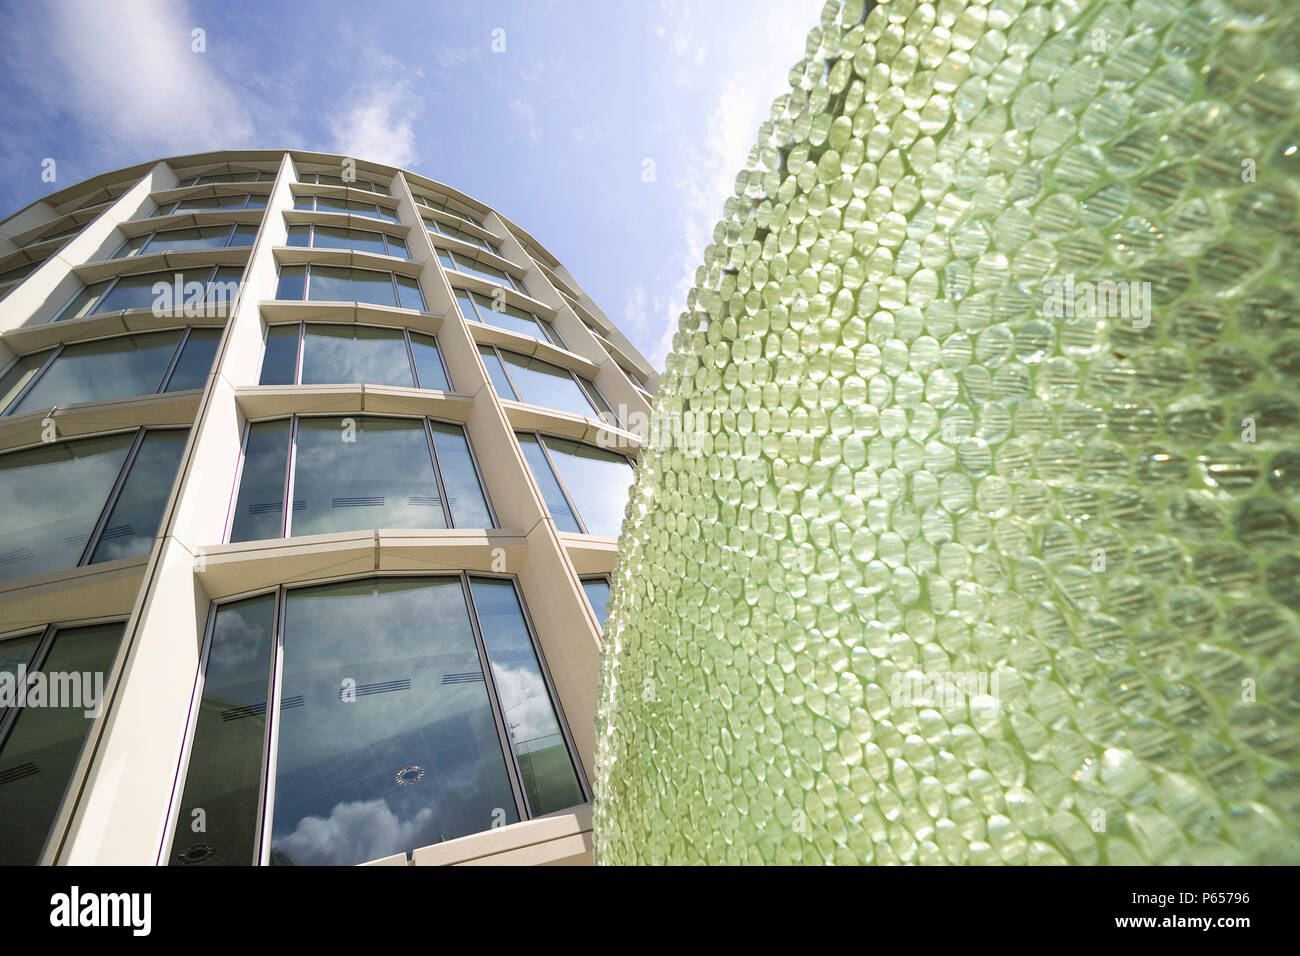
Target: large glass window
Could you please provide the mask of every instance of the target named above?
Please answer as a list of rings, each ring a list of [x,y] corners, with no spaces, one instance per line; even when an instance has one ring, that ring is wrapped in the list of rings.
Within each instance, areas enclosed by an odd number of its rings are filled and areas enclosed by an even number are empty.
[[[581,582],[586,596],[603,630],[608,612],[608,603],[611,591],[610,582],[604,577],[596,577],[592,578],[583,578]]]
[[[288,265],[281,267],[277,295],[277,299],[370,303],[424,311],[426,306],[417,280],[411,277],[370,270],[317,265]]]
[[[279,623],[276,594],[217,607],[211,628],[198,713],[171,850],[172,862],[352,865],[574,806],[587,800],[539,653],[512,581],[449,574],[435,577],[383,577],[281,590]],[[207,812],[208,831],[196,834],[186,824],[199,806]],[[269,846],[261,844],[260,805],[271,815]],[[282,667],[272,669],[276,647],[282,648]]]
[[[29,675],[45,674],[47,688],[62,688],[43,706],[0,708],[0,866],[33,865],[38,864],[95,715],[103,701],[98,699],[121,643],[123,624],[107,623],[90,626],[48,629],[43,633],[0,639],[0,672],[8,672],[16,683],[20,667]]]
[[[276,173],[269,171],[245,171],[241,172],[214,174],[204,174],[188,178],[178,183],[176,188],[182,188],[203,185],[237,183],[269,182],[276,178]]]
[[[619,421],[594,384],[575,373],[537,358],[525,356],[492,346],[480,345],[479,350],[494,385],[501,397],[590,418],[593,413],[602,421],[617,426]]]
[[[625,456],[581,443],[530,433],[517,433],[520,444],[550,512],[560,530],[617,538],[620,532],[633,470],[631,462]]]
[[[379,219],[389,222],[397,222],[398,218],[395,211],[381,204],[326,196],[307,195],[295,197],[294,208],[298,210],[313,210],[319,212],[329,212],[356,215]]]
[[[127,239],[110,257],[115,259],[165,251],[176,252],[202,249],[251,246],[257,234],[257,226],[230,224],[159,231]]]
[[[203,387],[211,367],[222,330],[216,329],[181,329],[122,336],[62,346],[20,359],[0,380],[0,409],[5,415],[77,403],[99,402],[163,392],[171,392]],[[13,390],[10,378],[15,386],[21,381],[23,387]]]
[[[328,416],[252,424],[245,445],[245,460],[230,537],[232,541],[378,528],[483,528],[495,526],[467,439],[459,426],[424,420],[360,416]],[[293,509],[283,507],[291,482]],[[293,472],[284,480],[291,460]]]
[[[565,348],[567,347],[552,323],[532,313],[506,303],[503,296],[494,299],[464,289],[453,288],[462,315],[468,320],[495,326]]]
[[[346,180],[341,176],[324,173],[307,172],[302,174],[300,182],[357,188],[385,195],[390,195],[390,188],[386,185],[368,179],[356,179]]]
[[[528,290],[520,279],[495,266],[456,252],[440,248],[436,250],[439,260],[446,269],[483,278],[488,281],[508,286],[524,294],[528,294]]]
[[[294,247],[307,247],[355,250],[405,259],[410,259],[406,241],[394,235],[357,229],[332,227],[317,225],[296,224],[288,227],[287,245]]]
[[[426,197],[416,193],[414,197],[417,203],[431,209],[461,218],[483,229],[483,222],[475,215],[451,206],[444,202]]]
[[[202,313],[215,315],[218,307],[232,303],[238,292],[244,270],[243,266],[221,266],[120,276],[86,286],[69,301],[51,321],[61,321],[121,310],[150,310],[159,315]]]
[[[422,217],[428,231],[435,234],[451,237],[475,246],[494,255],[501,256],[500,249],[486,239],[454,225],[428,217]]]
[[[0,581],[146,553],[151,548],[174,477],[187,431],[173,429],[139,431],[56,443],[0,456]]]
[[[273,326],[268,332],[267,348],[259,385],[360,383],[451,390],[434,337],[401,329],[319,323]]]
[[[385,329],[367,325],[334,325],[326,322],[271,326],[266,335],[266,357],[262,363],[260,385],[340,385],[346,382],[362,382],[369,385],[402,385],[411,388],[451,390],[436,338],[402,329]],[[302,364],[298,361],[299,349],[302,353]]]
[[[157,217],[192,211],[233,210],[251,210],[264,209],[267,201],[267,194],[242,194],[217,196],[184,198],[176,201],[163,204],[152,213],[150,217]]]

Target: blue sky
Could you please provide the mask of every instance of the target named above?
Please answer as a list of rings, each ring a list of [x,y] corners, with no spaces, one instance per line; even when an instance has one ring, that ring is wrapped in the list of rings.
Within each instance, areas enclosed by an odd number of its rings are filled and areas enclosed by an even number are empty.
[[[706,242],[774,97],[787,88],[787,71],[803,54],[804,36],[820,15],[821,0],[556,0],[271,3],[252,0],[87,0],[41,3],[0,2],[0,105],[7,122],[0,144],[0,218],[50,191],[107,170],[162,156],[219,148],[251,147],[320,149],[403,166],[454,186],[500,210],[533,234],[563,261],[608,315],[659,368]],[[41,182],[41,163],[55,158],[58,182]],[[206,33],[206,53],[191,52],[193,29]],[[503,29],[504,52],[493,52],[494,31]],[[654,182],[645,182],[646,160],[653,161]]]

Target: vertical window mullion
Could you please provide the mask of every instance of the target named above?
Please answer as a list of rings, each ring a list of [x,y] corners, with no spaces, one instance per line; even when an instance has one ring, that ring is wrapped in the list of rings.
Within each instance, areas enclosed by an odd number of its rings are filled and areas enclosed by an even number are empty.
[[[449,498],[442,476],[432,432],[431,424],[426,416],[422,421],[434,469],[435,475],[444,512],[444,517],[447,528],[456,528],[452,516]]]
[[[413,354],[413,348],[410,337],[410,330],[406,328],[402,328],[403,338],[412,374],[412,378],[417,388],[422,388],[419,374]],[[436,346],[436,337],[435,339],[435,348]]]
[[[508,363],[502,358],[501,349],[494,345],[489,345],[493,350],[514,393],[514,400],[527,403],[527,401],[522,395],[509,370]]]
[[[296,455],[296,444],[298,416],[294,414],[290,421],[288,455],[285,485],[285,506],[282,524],[282,537],[287,539],[291,536],[292,524],[293,496],[295,485]]]
[[[582,534],[590,534],[585,523],[580,514],[573,497],[570,493],[562,476],[551,455],[543,436],[539,431],[534,434],[561,491],[569,505],[572,514],[582,530]]]
[[[187,325],[183,330],[172,357],[163,373],[161,381],[154,394],[160,394],[164,392],[174,372],[184,348],[189,339],[192,328]]]
[[[237,481],[233,489],[228,512],[226,527],[223,533],[222,542],[228,542],[237,515],[238,497],[244,478],[244,472],[247,462],[247,444],[251,435],[252,422],[246,420],[243,429],[239,455],[237,462]]]
[[[516,809],[521,821],[531,819],[532,815],[522,783],[522,774],[518,764],[505,716],[496,687],[490,661],[487,654],[467,573],[463,571],[458,574],[470,620],[490,705],[496,720],[500,744],[502,748],[513,794],[517,804]]]
[[[300,386],[305,358],[305,321],[298,323],[299,327],[299,336],[295,364],[294,384]]]
[[[492,502],[488,486],[479,465],[467,427],[461,423],[471,464],[474,470],[494,529],[500,527]]]
[[[49,355],[33,375],[8,404],[5,409],[15,409],[27,395],[36,385],[57,358],[66,348],[66,344],[60,344],[51,350]],[[17,356],[15,362],[19,361],[23,356]],[[0,412],[1,415],[8,412]]]
[[[311,264],[309,263],[304,266],[304,289],[302,301],[310,301]]]
[[[92,530],[82,554],[75,567],[83,567],[92,556],[106,525],[108,519],[115,505],[137,456],[146,432],[144,426],[136,429],[136,434],[104,506]]]
[[[28,665],[28,674],[38,669],[44,662],[47,656],[57,628],[53,624],[43,627],[40,638],[33,649]],[[15,703],[0,710],[0,751],[2,751],[5,743],[22,709]],[[13,635],[16,637],[25,635]]]
[[[254,859],[256,865],[266,865],[269,861],[274,812],[275,782],[278,758],[278,728],[282,695],[284,640],[284,622],[286,610],[286,589],[282,586],[277,588],[274,631],[274,647],[271,662],[267,706],[266,735],[264,741],[263,784],[259,798],[258,836]]]

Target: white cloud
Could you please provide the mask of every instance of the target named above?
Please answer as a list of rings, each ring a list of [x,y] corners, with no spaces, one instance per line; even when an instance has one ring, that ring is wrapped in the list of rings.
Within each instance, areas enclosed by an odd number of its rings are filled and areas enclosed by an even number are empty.
[[[350,98],[356,105],[339,116],[330,118],[331,149],[341,154],[399,167],[411,168],[419,156],[416,146],[415,125],[420,104],[405,81],[376,81]]]
[[[285,852],[299,865],[349,865],[359,861],[372,860],[392,853],[394,847],[416,846],[429,841],[425,831],[434,817],[434,809],[423,807],[409,820],[400,820],[382,798],[366,801],[342,802],[334,805],[328,818],[309,815],[300,819],[293,832],[276,839],[274,848]]]
[[[136,151],[187,152],[249,144],[255,125],[248,106],[223,81],[216,69],[216,59],[222,56],[216,22],[207,24],[207,52],[193,52],[191,30],[206,27],[182,4],[145,0],[108,4],[98,0],[64,0],[48,7],[48,50],[55,69],[47,70],[42,85],[60,84],[66,92],[60,103],[72,112],[91,117],[119,143],[131,143]]]
[[[509,107],[511,113],[527,133],[529,138],[535,140],[540,139],[541,133],[537,123],[535,109],[531,104],[523,100],[517,98],[510,100]]]
[[[689,293],[727,196],[732,196],[736,174],[743,168],[761,123],[768,117],[773,99],[789,90],[788,70],[803,54],[806,33],[818,22],[821,0],[785,1],[748,9],[743,17],[732,17],[724,34],[701,26],[698,32],[726,37],[725,49],[710,50],[696,33],[703,6],[689,0],[661,0],[661,16],[670,27],[654,27],[652,32],[664,39],[670,55],[663,68],[677,85],[699,87],[710,83],[715,91],[704,135],[683,136],[676,145],[673,173],[659,180],[675,191],[674,207],[681,210],[681,242],[673,247],[681,252],[664,265],[670,274],[660,277],[662,292],[648,296],[647,335],[639,340],[652,343],[647,358],[661,369]]]

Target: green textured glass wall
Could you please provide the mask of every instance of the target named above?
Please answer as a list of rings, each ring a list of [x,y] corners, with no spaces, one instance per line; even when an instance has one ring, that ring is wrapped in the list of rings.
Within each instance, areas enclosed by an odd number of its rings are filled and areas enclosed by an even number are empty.
[[[629,504],[609,609],[598,718],[596,848],[598,862],[1077,863],[1300,863],[1300,560],[1296,504],[1300,484],[1300,188],[1300,7],[1280,0],[881,3],[829,2],[727,201],[690,295],[654,406],[658,418],[702,433],[644,451]]]

